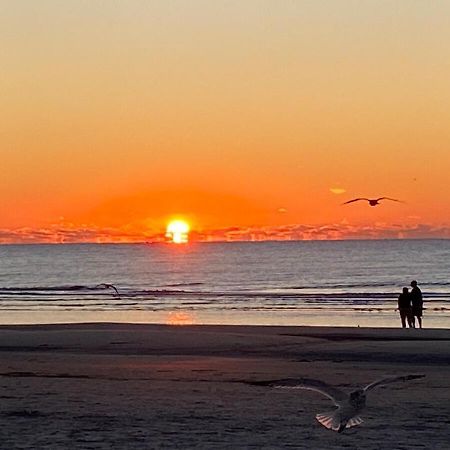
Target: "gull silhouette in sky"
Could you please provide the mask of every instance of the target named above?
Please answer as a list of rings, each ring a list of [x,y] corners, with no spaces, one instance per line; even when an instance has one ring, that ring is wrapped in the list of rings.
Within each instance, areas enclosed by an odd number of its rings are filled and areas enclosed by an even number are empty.
[[[355,390],[349,394],[326,383],[316,379],[300,378],[296,379],[294,378],[266,381],[249,382],[249,384],[260,386],[267,386],[276,388],[295,389],[303,389],[315,391],[320,393],[332,400],[337,407],[335,410],[317,414],[316,418],[324,427],[340,433],[346,429],[359,425],[364,421],[358,415],[366,407],[366,393],[376,387],[395,382],[408,381],[424,377],[425,375],[412,374],[414,375],[409,375],[385,377],[369,384],[363,388]]]
[[[341,204],[343,205],[351,203],[358,201],[366,201],[368,202],[370,206],[376,206],[383,200],[388,200],[396,202],[400,202],[404,203],[402,201],[397,199],[386,197],[381,197],[376,199],[360,198],[356,198],[343,203]]]

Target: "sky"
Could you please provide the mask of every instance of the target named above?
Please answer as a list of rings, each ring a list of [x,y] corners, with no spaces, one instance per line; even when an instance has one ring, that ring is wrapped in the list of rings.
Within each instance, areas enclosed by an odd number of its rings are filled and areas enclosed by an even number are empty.
[[[190,221],[193,240],[450,237],[450,83],[450,2],[443,0],[426,1],[360,0],[243,0],[125,0],[42,0],[38,2],[0,0],[0,96],[0,242],[94,242],[159,240],[172,217]],[[382,196],[404,200],[404,204],[386,201],[373,209],[362,201],[342,206],[349,198]]]

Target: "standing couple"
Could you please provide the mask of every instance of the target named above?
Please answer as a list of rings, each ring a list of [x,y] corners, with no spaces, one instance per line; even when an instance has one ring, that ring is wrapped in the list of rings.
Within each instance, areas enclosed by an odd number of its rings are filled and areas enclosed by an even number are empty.
[[[398,299],[398,308],[400,315],[402,327],[406,329],[406,322],[410,328],[415,328],[415,318],[417,318],[419,328],[422,328],[423,300],[421,291],[417,284],[417,281],[413,280],[411,283],[411,291],[405,286]]]

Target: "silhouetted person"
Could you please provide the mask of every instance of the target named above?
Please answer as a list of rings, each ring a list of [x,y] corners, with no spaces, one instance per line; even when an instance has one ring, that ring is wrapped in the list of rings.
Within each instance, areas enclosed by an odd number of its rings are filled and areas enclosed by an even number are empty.
[[[415,327],[415,317],[417,317],[419,328],[422,328],[423,303],[422,293],[420,289],[417,284],[417,280],[413,280],[411,283],[412,288],[410,293],[412,308],[412,322]]]
[[[408,323],[409,327],[413,327],[412,317],[411,298],[408,288],[404,287],[402,292],[398,298],[398,308],[400,315],[402,326],[404,328],[406,328],[406,323]]]

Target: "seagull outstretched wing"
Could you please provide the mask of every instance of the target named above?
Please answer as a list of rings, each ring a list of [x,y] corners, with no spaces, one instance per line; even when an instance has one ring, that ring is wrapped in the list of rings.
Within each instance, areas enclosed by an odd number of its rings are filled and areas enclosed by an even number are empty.
[[[344,392],[319,380],[306,378],[288,378],[284,379],[256,382],[249,382],[253,385],[274,387],[275,388],[302,389],[310,390],[318,392],[324,395],[330,399],[336,404],[343,402],[348,400],[348,395]]]
[[[373,382],[364,387],[364,391],[366,392],[373,389],[378,386],[387,384],[395,382],[406,381],[417,379],[425,377],[425,375],[421,374],[412,374],[410,375],[386,377]]]
[[[403,204],[403,201],[396,199],[388,197],[381,197],[377,199],[376,200],[376,201],[387,200],[398,202],[402,202]]]
[[[341,204],[343,205],[363,200],[364,201],[369,201],[369,199],[367,198],[354,198],[356,199],[352,199]]]
[[[118,297],[120,298],[120,295],[118,290],[114,285],[107,283],[101,283],[94,287],[94,289],[113,289]]]

